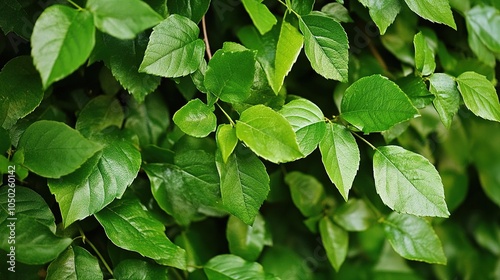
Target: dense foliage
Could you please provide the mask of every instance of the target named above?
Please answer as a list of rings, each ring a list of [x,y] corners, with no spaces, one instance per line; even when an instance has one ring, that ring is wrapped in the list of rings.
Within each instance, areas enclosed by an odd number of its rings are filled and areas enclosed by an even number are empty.
[[[497,62],[500,57],[500,2],[493,0],[275,0],[67,0],[0,0],[0,66],[0,172],[5,176],[0,191],[0,223],[1,279],[433,279],[500,279],[500,105],[496,88]]]

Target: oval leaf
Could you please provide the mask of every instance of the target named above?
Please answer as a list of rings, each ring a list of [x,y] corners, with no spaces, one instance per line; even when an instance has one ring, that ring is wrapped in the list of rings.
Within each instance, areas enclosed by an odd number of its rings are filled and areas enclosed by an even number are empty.
[[[335,222],[345,229],[349,231],[362,231],[366,230],[377,221],[377,217],[371,208],[367,204],[364,200],[351,198],[344,204],[335,210],[334,217],[333,217]]]
[[[250,16],[254,24],[257,28],[261,34],[264,34],[271,30],[273,26],[277,23],[277,19],[269,10],[265,4],[261,3],[263,0],[242,0],[243,5]]]
[[[456,30],[456,25],[453,16],[450,5],[448,0],[404,0],[410,9],[421,17],[430,21],[445,24]]]
[[[320,214],[323,209],[322,203],[326,197],[323,185],[315,177],[296,171],[288,173],[285,177],[285,181],[289,186],[293,203],[305,217],[311,217]]]
[[[81,111],[76,122],[75,128],[80,131],[83,135],[88,136],[101,131],[110,126],[115,126],[120,128],[124,119],[124,114],[120,102],[112,96],[100,95],[88,102]]]
[[[260,215],[256,215],[253,225],[247,225],[235,216],[231,216],[228,220],[226,231],[226,235],[228,242],[230,252],[243,258],[249,261],[254,261],[258,258],[262,251],[266,242],[266,232],[265,221]]]
[[[168,276],[168,272],[169,268],[164,266],[158,265],[153,263],[138,259],[125,259],[118,264],[114,269],[113,277],[117,280],[123,280],[136,279],[138,278],[142,280],[169,280]]]
[[[227,124],[223,124],[218,127],[216,134],[217,146],[221,153],[222,158],[225,164],[227,163],[229,156],[232,154],[238,143],[238,139],[237,137],[235,128],[231,125]]]
[[[345,230],[334,223],[331,220],[327,215],[320,220],[319,225],[320,234],[323,245],[327,254],[328,259],[333,267],[337,272],[347,256],[348,242],[348,234]]]
[[[74,247],[70,246],[67,250],[60,254],[49,266],[47,270],[47,280],[57,280],[64,279],[69,280],[92,279],[103,279],[103,275],[100,268],[98,260],[86,250],[83,248],[78,246]]]
[[[456,81],[458,85],[458,88],[463,98],[465,105],[476,115],[485,119],[500,122],[500,105],[497,93],[493,85],[486,77],[475,72],[466,72],[457,77]]]
[[[460,94],[457,89],[457,85],[454,78],[448,74],[442,73],[435,73],[429,77],[430,86],[429,89],[431,93],[435,95],[435,99],[433,100],[433,104],[439,114],[441,120],[446,127],[450,128],[454,115],[456,114],[459,108],[460,104]]]
[[[409,151],[397,146],[385,146],[376,149],[373,159],[373,169],[375,181],[375,187],[383,202],[392,209],[399,212],[422,216],[427,216],[448,217],[449,213],[444,198],[444,188],[439,174],[433,165],[424,157],[420,155]]]
[[[215,257],[209,260],[204,266],[204,270],[209,280],[218,280],[225,279],[229,280],[250,279],[255,280],[270,280],[275,278],[267,275],[264,271],[262,266],[256,262],[249,262],[245,260],[240,257],[233,255],[226,254],[222,254]]]
[[[297,159],[303,157],[297,144],[295,134],[291,126],[284,117],[270,108],[263,105],[256,105],[244,111],[241,115],[240,119],[236,124],[236,131],[238,138],[244,142],[251,149],[258,155],[272,162],[276,163],[292,161]]]
[[[467,26],[471,28],[480,41],[490,50],[497,53],[500,52],[500,38],[495,34],[499,34],[500,30],[500,12],[496,8],[489,6],[478,5],[466,12],[465,17],[467,22]]]
[[[185,133],[194,137],[205,137],[212,132],[216,130],[217,121],[216,117],[211,108],[198,99],[195,99],[190,101],[180,109],[174,114],[173,119],[174,123]]]
[[[418,116],[418,110],[414,107],[409,99],[405,94],[395,83],[380,75],[374,75],[362,78],[355,82],[346,90],[341,103],[341,117],[365,133],[385,131],[396,124]]]

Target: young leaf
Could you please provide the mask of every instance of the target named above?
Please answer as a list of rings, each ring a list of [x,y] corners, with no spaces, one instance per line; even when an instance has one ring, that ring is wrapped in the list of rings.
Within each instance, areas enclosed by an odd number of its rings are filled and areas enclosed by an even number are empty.
[[[359,167],[360,159],[360,155],[358,146],[353,136],[344,126],[334,123],[327,123],[327,131],[325,136],[319,145],[323,164],[330,179],[335,185],[344,199],[347,201],[348,195]]]
[[[43,88],[39,74],[33,65],[32,58],[28,56],[19,56],[7,62],[0,73],[0,102],[0,112],[4,112],[5,114],[0,113],[0,125],[6,129],[10,129],[19,119],[24,117],[33,111],[41,103],[43,96]]]
[[[195,72],[199,67],[203,59],[205,48],[203,40],[199,39],[199,29],[197,25],[189,19],[179,15],[173,14],[156,26],[153,29],[145,54],[144,58],[138,71],[164,77],[181,77]]]
[[[351,198],[353,199],[350,199],[336,210],[333,217],[334,221],[346,230],[351,231],[363,231],[367,229],[376,222],[376,218],[375,214],[365,202],[364,200]]]
[[[285,182],[290,188],[291,197],[294,204],[305,217],[311,217],[320,214],[323,209],[322,203],[326,197],[323,185],[314,177],[297,171],[289,172],[285,177]]]
[[[270,108],[263,105],[256,105],[245,110],[241,115],[240,119],[236,124],[236,131],[238,138],[244,142],[251,149],[258,155],[272,162],[276,163],[292,161],[297,159],[303,157],[297,144],[295,134],[291,126],[284,117]]]
[[[168,280],[168,274],[169,268],[165,266],[160,265],[138,259],[125,259],[119,263],[115,266],[113,275],[116,280],[124,280],[137,278],[139,274],[142,280]]]
[[[87,60],[95,44],[95,30],[92,15],[89,11],[83,10],[78,11],[63,5],[53,5],[44,10],[36,22],[31,39],[32,49],[31,54],[34,59],[34,64],[40,73],[44,89],[49,87],[52,83],[61,79],[67,76],[73,72]]]
[[[456,30],[456,26],[450,6],[448,0],[404,0],[410,9],[421,17],[430,21],[445,24],[451,27]]]
[[[500,103],[494,86],[486,77],[475,72],[464,72],[456,78],[459,90],[463,98],[465,105],[476,115],[485,119],[500,122]]]
[[[254,24],[261,34],[264,34],[271,30],[273,26],[277,23],[277,19],[269,10],[265,4],[261,3],[263,0],[242,0],[243,5],[250,16]]]
[[[205,137],[216,130],[217,120],[215,115],[210,107],[205,104],[199,99],[193,99],[185,105],[174,114],[173,119],[174,123],[185,133],[194,137]]]
[[[265,273],[262,267],[259,263],[255,262],[249,262],[245,260],[240,257],[233,255],[226,254],[222,254],[214,257],[207,262],[204,267],[204,271],[206,274],[209,280],[234,279],[244,279],[267,280],[278,280],[274,277],[270,276]]]
[[[257,157],[254,153],[240,145],[235,149],[234,153],[229,156],[228,160],[225,164],[219,152],[216,158],[217,167],[220,177],[220,185],[223,205],[227,211],[237,217],[248,225],[252,225],[260,207],[266,198],[270,188],[269,183],[270,180],[263,163]]]
[[[163,17],[157,13],[149,6],[145,2],[138,0],[109,0],[105,1],[95,0],[88,0],[86,6],[87,9],[93,14],[96,27],[102,31],[122,40],[132,39],[140,32],[157,24],[164,19]]]
[[[387,29],[394,21],[396,17],[399,13],[401,9],[401,5],[399,0],[386,0],[382,1],[374,0],[359,0],[365,7],[369,8],[369,12],[370,16],[375,23],[378,27],[382,36],[385,33]]]
[[[82,165],[89,158],[102,148],[100,145],[85,138],[77,131],[60,122],[43,120],[34,123],[28,127],[19,140],[18,148],[24,152],[24,161],[23,165],[33,172],[47,178],[58,178],[72,172]]]
[[[319,143],[324,137],[326,130],[326,126],[323,113],[318,107],[317,105],[306,99],[297,99],[291,101],[283,106],[279,113],[285,117],[291,125],[297,137],[297,142],[302,153],[306,156],[313,152],[317,147]]]
[[[116,200],[111,204],[94,215],[103,228],[108,238],[116,245],[127,250],[133,251],[150,258],[162,265],[171,266],[181,269],[186,269],[186,257],[185,250],[177,246],[170,241],[165,234],[165,229],[164,225],[153,217],[137,199],[123,199]]]
[[[210,0],[169,0],[167,2],[168,12],[171,14],[178,14],[182,16],[186,17],[190,19],[195,23],[199,23],[204,15],[205,15],[210,5]]]
[[[414,39],[415,57],[415,67],[423,76],[427,76],[433,73],[436,67],[435,56],[433,49],[429,45],[426,38],[421,31],[415,35]]]
[[[446,264],[447,261],[440,241],[430,224],[426,220],[412,215],[400,214],[394,212],[383,221],[384,229],[386,235],[391,245],[398,254],[407,259],[427,262],[429,263]]]
[[[233,254],[241,257],[248,261],[256,261],[263,249],[266,242],[266,228],[265,221],[261,215],[257,215],[253,224],[251,225],[247,225],[235,216],[230,216],[228,220],[226,231],[226,237],[228,241],[229,251]]]
[[[221,153],[222,158],[225,164],[227,163],[229,156],[232,154],[238,143],[238,139],[237,137],[235,128],[231,125],[227,124],[223,124],[218,127],[216,134],[217,145]]]
[[[204,84],[207,90],[223,101],[231,103],[237,103],[245,101],[249,97],[251,87],[253,83],[255,71],[255,55],[254,51],[247,50],[241,51],[226,51],[224,49],[217,51],[209,62],[207,70],[205,74]]]
[[[373,159],[373,169],[376,189],[383,202],[392,209],[399,212],[422,216],[448,217],[449,213],[444,198],[444,192],[442,183],[439,174],[433,165],[424,157],[420,155],[409,151],[397,146],[385,146],[376,149]]]
[[[365,133],[384,131],[396,124],[416,117],[419,113],[405,94],[395,83],[380,75],[373,75],[368,77],[364,77],[356,81],[346,90],[341,103],[341,117]]]
[[[500,12],[496,8],[489,6],[478,5],[465,13],[465,16],[468,27],[478,36],[480,41],[490,50],[497,53],[500,53],[500,38],[495,34],[499,34],[500,30]]]
[[[321,15],[315,14],[303,16],[299,20],[299,27],[305,39],[305,52],[307,57],[311,63],[312,68],[319,74],[328,79],[332,79],[347,83],[348,77],[348,38],[342,26],[332,18]]]
[[[460,94],[457,89],[457,85],[454,78],[448,74],[442,73],[436,73],[431,75],[429,79],[430,84],[429,91],[436,96],[433,102],[434,106],[439,114],[441,120],[446,127],[450,128],[454,115],[456,114],[459,108],[460,102]]]
[[[328,259],[335,270],[337,271],[339,270],[347,255],[348,245],[348,233],[343,229],[331,221],[331,220],[327,215],[320,220],[319,226],[321,239],[324,247],[327,254]]]
[[[75,247],[70,246],[62,253],[48,266],[46,280],[59,280],[59,279],[76,280],[88,277],[90,279],[103,279],[103,275],[99,265],[98,260],[85,249],[76,245]]]
[[[119,101],[111,96],[104,95],[100,95],[88,102],[79,114],[75,127],[81,133],[87,137],[93,134],[101,131],[107,127],[114,126],[120,128],[124,118],[123,110]]]

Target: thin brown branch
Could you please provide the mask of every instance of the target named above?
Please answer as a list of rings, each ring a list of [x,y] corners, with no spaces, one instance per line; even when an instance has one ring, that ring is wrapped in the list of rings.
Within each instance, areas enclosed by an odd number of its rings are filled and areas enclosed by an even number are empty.
[[[205,15],[204,17],[203,15],[202,20],[202,27],[205,45],[206,47],[206,51],[209,61],[212,57],[212,54],[210,48],[209,40],[208,39],[208,35],[206,27]]]

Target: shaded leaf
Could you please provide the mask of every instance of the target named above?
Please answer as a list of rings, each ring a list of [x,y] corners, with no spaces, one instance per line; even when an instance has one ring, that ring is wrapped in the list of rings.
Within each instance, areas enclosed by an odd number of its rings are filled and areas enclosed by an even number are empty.
[[[178,14],[182,16],[186,17],[190,19],[195,23],[199,23],[207,11],[210,5],[210,0],[188,0],[190,1],[182,0],[168,0],[167,3],[168,10],[170,14]]]
[[[50,264],[47,270],[47,280],[56,280],[65,279],[69,280],[92,279],[103,279],[103,275],[100,268],[98,260],[85,249],[76,245],[75,247],[70,246],[53,261]]]
[[[335,270],[338,271],[343,263],[347,255],[348,243],[348,233],[343,229],[331,221],[331,220],[327,215],[320,220],[319,226],[321,239],[324,247],[327,254],[328,259]]]
[[[127,259],[120,262],[114,269],[114,273],[113,275],[116,280],[140,279],[143,280],[168,280],[168,267],[162,266],[137,259]]]
[[[88,102],[79,114],[75,127],[81,133],[87,137],[104,129],[110,126],[115,126],[120,128],[124,118],[123,110],[118,100],[110,96],[100,95]]]
[[[267,275],[260,264],[256,262],[249,262],[237,256],[233,255],[226,254],[222,254],[215,257],[205,264],[204,270],[209,280],[233,279],[235,280],[239,279],[272,280],[270,279],[277,280],[277,278]]]
[[[266,228],[265,221],[261,215],[257,215],[253,224],[251,225],[247,225],[235,216],[230,216],[228,220],[226,231],[226,237],[228,241],[230,253],[241,257],[248,261],[255,261],[261,253],[266,242]]]
[[[285,182],[290,188],[291,197],[294,204],[305,217],[311,217],[320,214],[323,209],[323,202],[326,197],[323,185],[314,177],[297,171],[289,172],[285,177]]]

